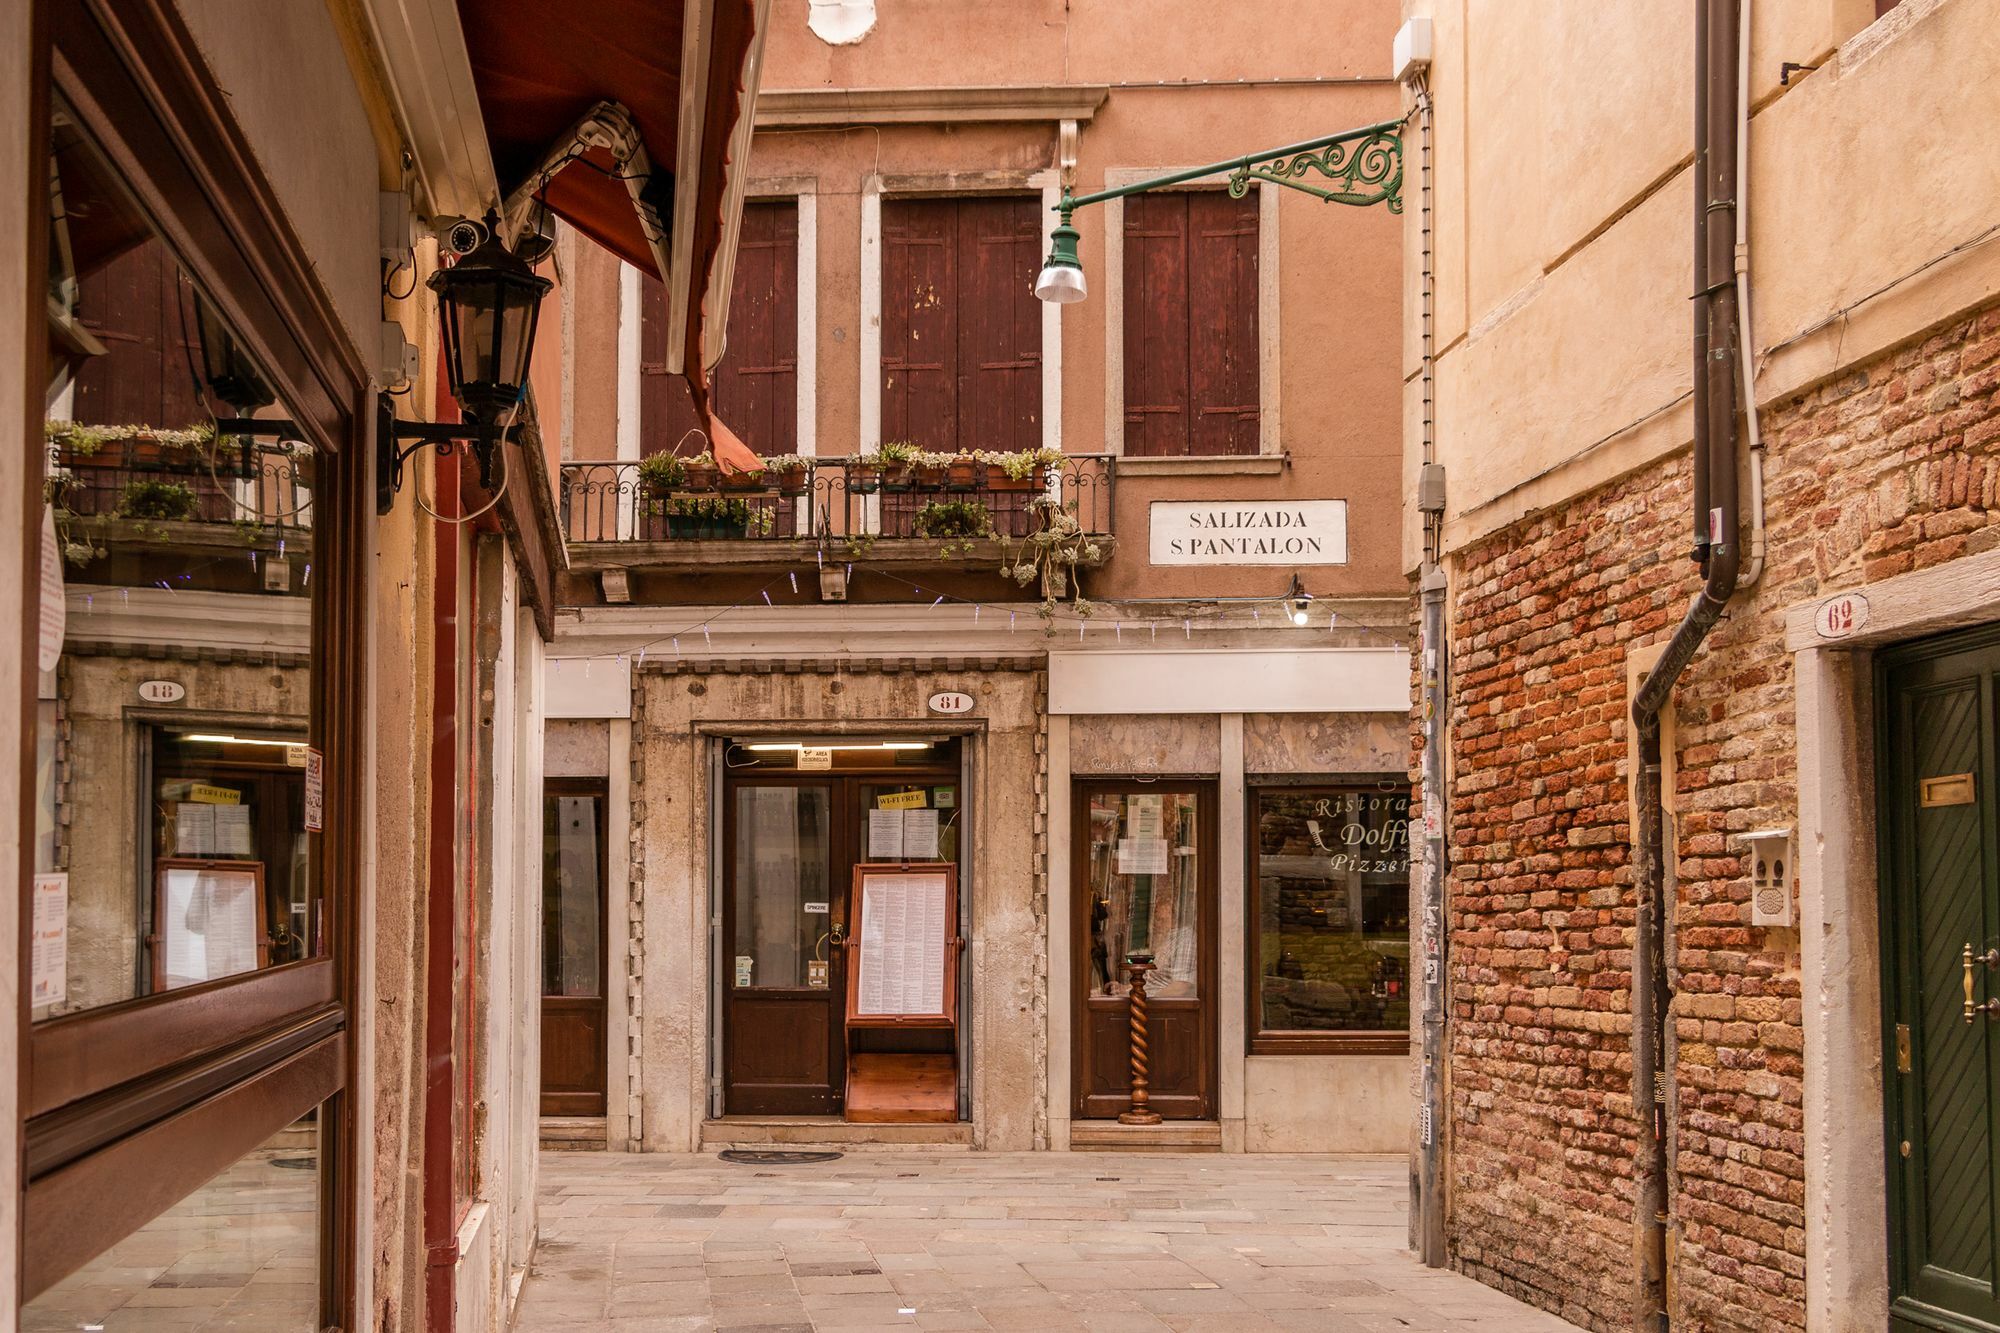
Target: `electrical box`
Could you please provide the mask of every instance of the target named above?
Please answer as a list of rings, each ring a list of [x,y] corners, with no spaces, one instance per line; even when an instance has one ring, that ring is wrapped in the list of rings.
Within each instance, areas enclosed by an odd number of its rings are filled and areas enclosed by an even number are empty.
[[[1751,884],[1752,926],[1789,928],[1793,925],[1792,886],[1796,873],[1790,827],[1749,832],[1742,836],[1747,847]]]
[[[1412,75],[1426,71],[1432,61],[1433,45],[1432,19],[1425,17],[1414,17],[1405,21],[1395,36],[1392,48],[1392,68],[1397,82],[1407,81]]]
[[[1418,481],[1418,508],[1420,512],[1443,514],[1446,503],[1446,478],[1443,464],[1428,463],[1421,466]]]

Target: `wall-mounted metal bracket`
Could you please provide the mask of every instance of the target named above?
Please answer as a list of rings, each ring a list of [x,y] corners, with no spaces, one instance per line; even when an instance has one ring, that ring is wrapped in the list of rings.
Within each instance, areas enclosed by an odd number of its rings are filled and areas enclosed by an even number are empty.
[[[404,462],[425,445],[434,446],[440,458],[453,454],[461,440],[471,444],[479,461],[481,485],[491,488],[491,457],[505,438],[498,427],[474,421],[459,423],[435,423],[409,422],[396,419],[390,397],[379,394],[376,436],[376,495],[378,517],[389,513],[403,482]],[[398,448],[399,441],[411,441],[408,447]]]

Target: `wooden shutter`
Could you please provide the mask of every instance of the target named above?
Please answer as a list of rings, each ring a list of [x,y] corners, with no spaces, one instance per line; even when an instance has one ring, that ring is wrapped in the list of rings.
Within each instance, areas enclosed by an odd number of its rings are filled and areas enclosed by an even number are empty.
[[[883,206],[882,439],[908,440],[933,451],[1030,449],[1041,443],[1040,310],[1031,288],[1040,244],[1038,200],[1031,196],[885,201]]]
[[[1125,455],[1154,456],[1256,454],[1259,450],[1258,216],[1255,198],[1233,199],[1219,190],[1138,195],[1125,200],[1125,280],[1124,315]]]
[[[797,452],[797,387],[798,215],[796,202],[746,203],[731,294],[727,339],[723,358],[711,375],[711,409],[756,453],[767,456]],[[666,300],[664,283],[649,275],[644,279],[641,307],[641,454],[672,450],[689,429],[699,424],[685,378],[666,372]],[[679,452],[685,455],[701,452],[701,442],[692,439]]]
[[[208,417],[195,398],[194,378],[201,364],[193,290],[169,249],[157,239],[149,239],[81,279],[78,298],[79,321],[108,347],[105,355],[88,359],[78,371],[72,418],[85,423],[147,425],[170,429],[187,428]]]

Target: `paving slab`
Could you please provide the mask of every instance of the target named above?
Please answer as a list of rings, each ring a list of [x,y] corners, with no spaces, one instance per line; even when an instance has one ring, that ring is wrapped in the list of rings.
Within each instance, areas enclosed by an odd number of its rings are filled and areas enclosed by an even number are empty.
[[[639,1329],[787,1333],[894,1327],[947,1330],[1073,1330],[1142,1333],[1292,1329],[1461,1333],[1575,1333],[1574,1326],[1455,1274],[1426,1270],[1404,1249],[1407,1164],[1402,1158],[1274,1155],[994,1154],[890,1150],[806,1165],[734,1164],[709,1155],[566,1152],[542,1157],[541,1241],[515,1313],[517,1333]]]

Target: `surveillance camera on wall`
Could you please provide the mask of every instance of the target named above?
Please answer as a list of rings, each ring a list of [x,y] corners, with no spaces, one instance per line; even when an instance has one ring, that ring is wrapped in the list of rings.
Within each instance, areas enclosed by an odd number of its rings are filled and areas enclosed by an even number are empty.
[[[443,250],[459,255],[465,255],[475,249],[487,239],[487,231],[483,224],[473,219],[458,217],[441,217],[433,220],[433,229]]]

